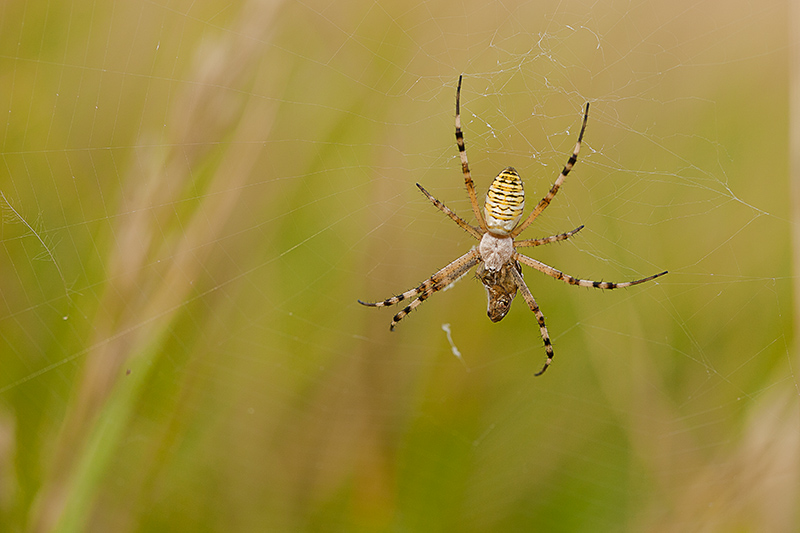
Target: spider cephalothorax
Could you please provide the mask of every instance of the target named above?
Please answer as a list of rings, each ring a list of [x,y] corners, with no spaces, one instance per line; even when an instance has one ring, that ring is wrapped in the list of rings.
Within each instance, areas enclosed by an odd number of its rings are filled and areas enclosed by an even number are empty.
[[[538,246],[567,239],[581,230],[582,226],[568,232],[540,239],[514,240],[518,235],[533,222],[550,203],[576,162],[587,123],[589,104],[586,104],[582,125],[573,153],[548,193],[537,205],[526,219],[521,223],[525,200],[522,181],[514,168],[508,166],[498,174],[488,189],[482,214],[478,204],[477,197],[469,168],[460,122],[460,94],[462,78],[459,77],[456,98],[455,134],[467,191],[474,214],[479,226],[470,225],[425,190],[420,184],[416,185],[433,204],[463,229],[479,241],[478,245],[434,274],[416,288],[380,302],[370,303],[359,300],[360,304],[376,307],[393,305],[410,298],[416,298],[392,318],[391,329],[411,311],[421,304],[432,294],[449,286],[477,265],[476,274],[486,289],[488,302],[487,314],[494,323],[502,320],[506,315],[518,290],[536,317],[545,347],[547,359],[543,367],[536,375],[542,375],[552,362],[553,350],[543,315],[522,277],[521,263],[571,285],[607,289],[621,288],[643,283],[664,275],[666,271],[635,281],[619,283],[584,280],[572,277],[534,259],[516,252],[517,248]]]

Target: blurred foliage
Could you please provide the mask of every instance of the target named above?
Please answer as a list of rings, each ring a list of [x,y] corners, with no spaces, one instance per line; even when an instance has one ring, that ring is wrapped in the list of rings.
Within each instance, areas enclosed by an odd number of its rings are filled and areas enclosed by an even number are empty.
[[[0,96],[4,109],[0,190],[5,195],[0,321],[0,522],[8,531],[795,531],[798,527],[798,360],[793,345],[787,153],[787,32],[782,2],[504,3],[237,2],[6,2],[0,18]],[[573,147],[584,101],[593,102],[584,149],[563,190],[526,236],[540,237],[587,225],[575,240],[535,250],[537,258],[578,277],[621,281],[670,269],[660,282],[611,293],[572,288],[530,271],[525,276],[547,319],[557,355],[547,375],[533,378],[545,358],[535,321],[521,299],[499,325],[486,320],[484,291],[472,276],[431,299],[390,334],[391,311],[362,308],[355,299],[378,300],[411,287],[475,244],[417,193],[417,181],[464,217],[470,215],[453,136],[454,82],[464,72],[463,117],[470,164],[481,196],[498,169],[514,164],[525,180],[530,206],[548,189]],[[464,360],[453,356],[443,323]]]

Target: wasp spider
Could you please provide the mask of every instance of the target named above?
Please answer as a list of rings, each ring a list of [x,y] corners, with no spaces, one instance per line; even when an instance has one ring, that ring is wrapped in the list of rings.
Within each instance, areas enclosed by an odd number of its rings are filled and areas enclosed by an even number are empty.
[[[459,79],[456,94],[455,134],[467,191],[478,227],[469,224],[424,189],[420,184],[416,185],[432,203],[459,226],[479,241],[478,245],[437,272],[417,287],[383,301],[372,303],[359,301],[362,305],[374,307],[390,306],[412,298],[416,298],[393,317],[390,329],[433,294],[449,286],[477,265],[477,275],[487,291],[489,318],[496,323],[505,317],[518,290],[536,317],[546,352],[546,361],[537,376],[545,372],[553,360],[553,349],[543,315],[528,287],[523,280],[521,264],[525,265],[571,285],[604,289],[616,289],[644,283],[667,273],[666,271],[638,280],[620,283],[593,281],[575,278],[539,261],[517,252],[518,248],[537,246],[568,239],[581,230],[583,225],[571,231],[540,239],[515,240],[517,236],[533,222],[551,202],[576,162],[587,123],[589,104],[586,105],[581,129],[573,152],[551,189],[520,225],[525,201],[522,181],[515,168],[507,167],[496,176],[490,186],[481,213],[469,168],[461,126],[460,113],[461,76]]]

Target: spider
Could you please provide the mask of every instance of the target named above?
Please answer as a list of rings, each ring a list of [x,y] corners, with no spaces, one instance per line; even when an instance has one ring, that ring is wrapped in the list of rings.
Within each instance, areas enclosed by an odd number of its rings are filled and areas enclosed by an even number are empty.
[[[568,239],[583,229],[582,225],[573,230],[541,239],[515,240],[517,236],[533,222],[551,202],[576,162],[588,120],[589,102],[586,103],[582,124],[574,150],[551,189],[520,225],[525,201],[522,181],[517,171],[512,167],[505,168],[495,177],[488,190],[482,214],[480,209],[467,158],[460,117],[460,96],[462,80],[460,75],[456,92],[455,134],[466,187],[478,228],[466,222],[417,183],[417,187],[437,208],[478,241],[478,245],[437,272],[417,287],[383,301],[371,303],[358,300],[362,305],[373,307],[390,306],[411,298],[416,298],[394,316],[390,326],[390,331],[407,315],[433,294],[455,283],[473,267],[477,265],[476,275],[486,288],[488,303],[487,314],[494,323],[505,317],[518,290],[537,319],[546,354],[546,362],[536,376],[542,375],[552,363],[553,349],[544,316],[523,279],[521,264],[525,265],[571,285],[604,289],[623,288],[647,282],[664,275],[666,271],[638,280],[619,283],[586,280],[575,278],[537,260],[517,252],[518,248],[539,246]]]

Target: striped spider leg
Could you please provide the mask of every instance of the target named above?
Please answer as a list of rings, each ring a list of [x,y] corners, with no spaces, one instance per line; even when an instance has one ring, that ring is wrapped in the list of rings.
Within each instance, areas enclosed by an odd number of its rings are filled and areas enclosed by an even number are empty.
[[[571,231],[539,239],[514,240],[517,236],[543,212],[553,199],[576,162],[588,120],[589,103],[586,106],[582,124],[574,150],[550,190],[520,225],[525,201],[522,179],[513,167],[504,168],[494,179],[488,190],[482,211],[479,206],[469,167],[460,120],[460,94],[462,78],[459,77],[456,95],[455,135],[467,191],[478,226],[470,225],[418,184],[418,188],[436,207],[479,242],[477,246],[446,266],[415,288],[382,301],[371,303],[359,301],[362,305],[373,307],[390,306],[412,298],[412,302],[393,317],[390,329],[433,294],[456,282],[472,268],[477,266],[476,276],[483,284],[487,294],[487,314],[494,323],[505,317],[517,293],[520,292],[537,320],[546,351],[546,362],[536,376],[543,374],[552,363],[553,349],[543,314],[523,279],[522,264],[571,285],[604,289],[623,288],[647,282],[667,273],[666,271],[638,280],[620,283],[592,281],[575,278],[539,261],[517,252],[517,248],[533,247],[566,240],[583,229],[583,225]]]
[[[393,305],[411,298],[416,298],[394,316],[390,325],[390,331],[406,316],[413,310],[420,305],[431,295],[449,286],[457,281],[480,261],[477,251],[473,248],[468,252],[438,271],[417,287],[403,293],[380,302],[366,302],[358,300],[360,304],[371,307],[381,307]]]
[[[479,224],[481,230],[485,232],[487,228],[479,207],[476,193],[473,181],[471,177],[461,125],[460,110],[460,95],[463,75],[460,74],[456,91],[455,114],[455,136],[460,158],[466,187],[474,215]]]
[[[576,286],[604,289],[610,289],[623,288],[647,282],[669,273],[665,271],[638,280],[617,283],[613,282],[603,282],[579,279],[566,274],[548,265],[519,253],[515,253],[513,257],[517,261],[561,281]],[[544,342],[547,356],[546,362],[540,371],[534,375],[539,376],[545,372],[552,362],[553,356],[553,351],[548,332],[544,322],[544,317],[529,290],[525,284],[520,273],[514,272],[516,281],[519,286],[525,300],[535,315],[539,324],[540,332]],[[542,244],[563,240],[556,238],[575,233],[571,232],[548,238],[553,240],[542,239]]]

